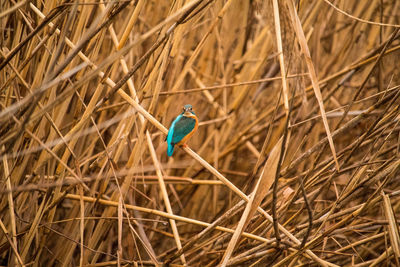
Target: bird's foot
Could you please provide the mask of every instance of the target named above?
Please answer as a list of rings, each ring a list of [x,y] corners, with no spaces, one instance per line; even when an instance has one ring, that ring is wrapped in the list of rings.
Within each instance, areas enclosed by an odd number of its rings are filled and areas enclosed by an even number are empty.
[[[185,143],[180,146],[183,148],[188,148],[188,145]]]

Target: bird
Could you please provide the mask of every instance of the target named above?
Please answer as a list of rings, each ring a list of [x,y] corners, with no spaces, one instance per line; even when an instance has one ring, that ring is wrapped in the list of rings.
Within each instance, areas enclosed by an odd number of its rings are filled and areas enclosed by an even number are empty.
[[[198,130],[198,119],[193,111],[192,105],[188,104],[184,105],[182,113],[175,118],[170,127],[167,135],[166,139],[168,146],[167,153],[168,157],[173,155],[175,145],[184,146],[185,148],[187,140]]]

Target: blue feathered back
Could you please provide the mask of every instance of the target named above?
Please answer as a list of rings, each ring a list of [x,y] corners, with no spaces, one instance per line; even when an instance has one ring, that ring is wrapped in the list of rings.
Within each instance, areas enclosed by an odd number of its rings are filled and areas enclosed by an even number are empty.
[[[168,148],[167,152],[168,156],[172,156],[174,149],[175,144],[179,143],[181,140],[193,130],[196,124],[196,120],[192,118],[183,116],[181,113],[172,123],[170,128],[168,132],[167,138]]]

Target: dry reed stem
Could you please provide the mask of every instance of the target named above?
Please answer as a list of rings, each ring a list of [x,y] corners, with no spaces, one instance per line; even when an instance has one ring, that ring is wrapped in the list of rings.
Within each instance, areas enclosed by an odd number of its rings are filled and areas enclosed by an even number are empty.
[[[392,248],[396,258],[398,259],[400,256],[399,245],[400,247],[400,239],[398,227],[398,224],[394,215],[392,206],[391,205],[390,200],[388,196],[382,192],[383,203],[384,205],[385,215],[387,219],[389,222],[389,235],[391,243],[391,248]]]
[[[19,264],[22,266],[26,266],[23,262],[20,255],[19,254],[17,247],[16,247],[13,239],[9,237],[9,233],[6,228],[4,224],[0,218],[0,227],[12,249],[15,254],[16,259],[17,259]]]
[[[239,240],[240,236],[247,226],[250,220],[253,216],[275,180],[275,178],[281,153],[282,143],[283,139],[281,138],[277,144],[276,144],[271,152],[269,157],[263,169],[255,187],[251,195],[244,211],[239,222],[234,234],[231,239],[225,252],[221,262],[221,266],[226,266],[232,254],[235,247]]]
[[[212,225],[211,224],[188,218],[171,214],[154,209],[149,209],[138,206],[126,205],[127,210],[135,210],[151,214],[162,216],[166,218],[184,222],[197,225],[204,227],[208,227]],[[97,202],[103,205],[113,207],[118,207],[118,202],[100,199],[98,200],[94,198],[90,197],[83,197],[83,200],[87,202],[93,203]],[[243,236],[259,241],[268,243],[272,242],[270,240],[259,236],[248,233],[243,233]],[[217,226],[216,225],[215,229],[221,231],[229,233],[234,233],[234,230],[225,227]],[[71,194],[67,194],[65,198],[76,200],[80,200],[79,196]]]
[[[8,194],[8,205],[10,214],[11,222],[11,230],[13,247],[18,248],[18,243],[16,238],[17,236],[16,223],[15,219],[14,202],[13,197],[11,192],[12,188],[10,180],[10,173],[8,164],[7,160],[3,157],[4,174],[7,180],[6,179],[6,184],[7,188],[10,192]],[[18,259],[19,255],[17,251],[16,252],[15,259],[15,263]],[[4,145],[3,147],[3,151],[5,149]],[[3,233],[7,234],[6,232]]]
[[[337,170],[339,171],[340,167],[338,161],[336,157],[336,151],[327,119],[326,115],[322,96],[318,80],[315,69],[313,64],[308,46],[304,34],[301,24],[293,4],[292,0],[286,0],[286,4],[288,5],[290,16],[299,42],[301,47],[302,52],[304,55],[305,59],[309,72],[310,77],[314,91],[316,97],[318,102],[321,114],[328,139]]]
[[[375,22],[363,19],[353,16],[350,14],[340,9],[336,6],[327,0],[325,0],[323,1],[332,7],[339,12],[355,20],[357,20],[361,22],[366,23],[373,25],[381,26],[390,27],[400,28],[400,25],[398,24],[392,24]]]
[[[280,22],[279,7],[278,2],[277,0],[273,0],[272,2],[273,4],[273,8],[274,20],[276,39],[278,53],[282,83],[283,93],[283,98],[284,106],[286,110],[287,113],[289,109],[289,92],[288,85],[286,79],[287,74],[285,65],[284,58],[282,43],[281,29]]]
[[[173,213],[168,195],[164,181],[163,176],[161,169],[161,167],[157,158],[156,154],[150,135],[148,131],[146,133],[147,141],[152,159],[156,168],[156,172],[158,179],[159,184],[163,198],[165,203],[166,209],[169,214],[173,215]],[[182,248],[181,240],[179,234],[176,224],[175,220],[170,219],[170,222],[175,241],[177,245],[178,250]],[[183,264],[186,265],[186,261],[183,253],[180,258]]]
[[[145,1],[143,0],[142,0],[137,1],[137,2],[131,17],[130,18],[127,26],[126,27],[120,40],[117,48],[119,50],[124,46],[128,38],[131,31],[132,31],[133,27],[137,20],[140,12],[142,8]]]

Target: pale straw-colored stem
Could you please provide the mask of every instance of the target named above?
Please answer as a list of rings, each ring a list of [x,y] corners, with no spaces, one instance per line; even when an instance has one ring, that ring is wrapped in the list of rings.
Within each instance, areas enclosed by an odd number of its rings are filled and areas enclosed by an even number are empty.
[[[173,215],[172,207],[171,206],[168,195],[166,187],[164,182],[163,175],[161,170],[161,166],[157,158],[157,156],[149,133],[147,130],[146,135],[147,141],[150,152],[154,165],[156,169],[156,173],[158,178],[159,185],[166,209],[169,214]],[[171,219],[170,218],[170,223],[175,241],[178,249],[179,251],[182,247],[182,246],[179,234],[175,220]],[[182,263],[186,265],[186,261],[183,252],[180,257],[182,262]]]

